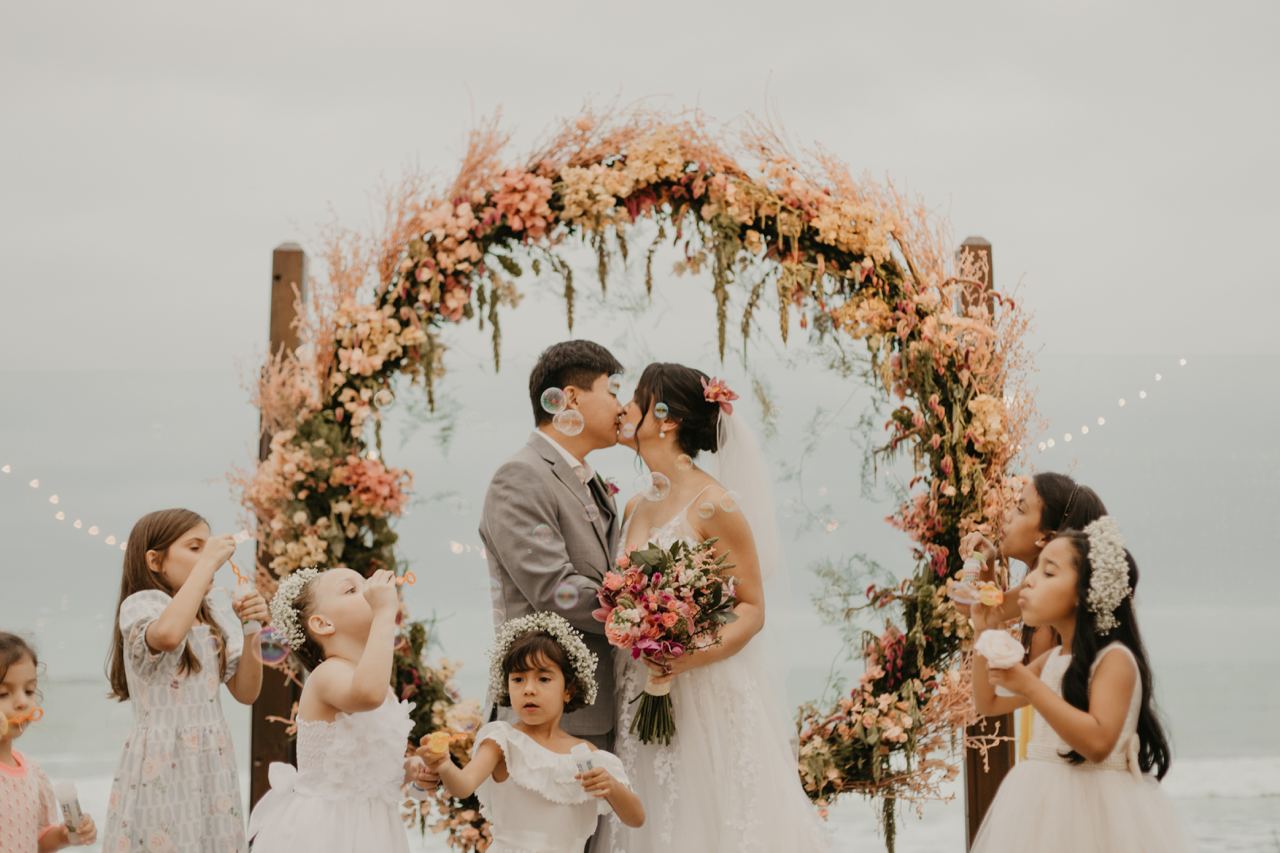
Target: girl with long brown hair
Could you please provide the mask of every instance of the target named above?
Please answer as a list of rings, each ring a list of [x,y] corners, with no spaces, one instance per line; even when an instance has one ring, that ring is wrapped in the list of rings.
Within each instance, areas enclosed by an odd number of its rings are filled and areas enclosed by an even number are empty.
[[[108,672],[114,698],[134,703],[134,730],[126,742],[113,785],[103,846],[105,850],[226,851],[247,849],[236,762],[231,737],[220,705],[219,686],[224,682],[237,702],[253,704],[261,687],[262,665],[257,631],[246,636],[243,623],[268,621],[267,604],[256,592],[228,606],[226,599],[211,594],[214,575],[234,553],[235,541],[231,535],[213,536],[205,519],[188,509],[168,509],[147,514],[135,524],[127,542]]]

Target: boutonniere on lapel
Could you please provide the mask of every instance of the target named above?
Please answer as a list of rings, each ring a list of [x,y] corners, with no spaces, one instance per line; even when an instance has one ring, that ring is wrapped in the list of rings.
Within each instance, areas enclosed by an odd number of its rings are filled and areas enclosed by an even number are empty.
[[[617,495],[621,490],[614,479],[610,477],[604,480],[604,485],[607,492],[611,497]]]

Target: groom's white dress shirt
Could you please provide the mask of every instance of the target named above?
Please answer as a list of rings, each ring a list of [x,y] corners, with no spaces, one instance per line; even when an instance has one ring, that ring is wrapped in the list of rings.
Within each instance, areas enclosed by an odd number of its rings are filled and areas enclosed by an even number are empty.
[[[596,474],[589,464],[577,458],[546,433],[540,430],[535,430],[534,435],[538,436],[549,443],[566,461],[584,483],[589,482]]]

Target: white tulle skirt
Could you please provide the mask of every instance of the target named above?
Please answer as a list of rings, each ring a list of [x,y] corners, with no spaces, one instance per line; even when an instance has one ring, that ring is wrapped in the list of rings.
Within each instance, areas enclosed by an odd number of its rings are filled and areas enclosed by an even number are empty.
[[[972,853],[1180,853],[1193,849],[1172,804],[1153,777],[1138,778],[1124,770],[1106,769],[1051,760],[1029,760],[1019,763],[1004,780],[974,842]]]
[[[251,853],[362,853],[367,850],[382,853],[409,853],[406,826],[399,815],[399,804],[382,798],[352,796],[340,797],[312,795],[284,786],[273,786],[256,806],[250,819]]]

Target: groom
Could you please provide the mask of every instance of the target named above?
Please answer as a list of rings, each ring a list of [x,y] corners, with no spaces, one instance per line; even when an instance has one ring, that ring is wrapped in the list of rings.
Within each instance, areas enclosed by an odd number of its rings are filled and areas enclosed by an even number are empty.
[[[563,730],[611,750],[615,715],[612,651],[604,635],[603,624],[592,617],[604,572],[612,565],[622,520],[608,486],[585,459],[592,451],[616,445],[622,410],[610,378],[623,368],[609,351],[592,341],[576,340],[556,344],[543,351],[530,375],[529,392],[535,428],[527,443],[496,471],[486,492],[479,532],[486,550],[496,620],[504,621],[538,611],[556,612],[584,634],[586,644],[598,657],[596,676],[598,687],[596,703],[562,717]],[[491,706],[490,718],[515,719],[510,709]],[[564,409],[578,412],[555,421],[553,413],[562,399]]]

